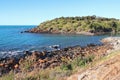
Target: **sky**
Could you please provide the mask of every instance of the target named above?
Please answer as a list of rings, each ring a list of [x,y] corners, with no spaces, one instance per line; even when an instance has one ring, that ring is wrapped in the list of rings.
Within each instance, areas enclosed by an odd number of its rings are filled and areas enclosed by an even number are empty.
[[[62,17],[62,16],[66,17],[75,16],[83,16],[94,15],[103,17],[114,18],[120,19],[120,0],[0,0],[0,25],[37,25],[44,21],[49,20],[56,18]]]

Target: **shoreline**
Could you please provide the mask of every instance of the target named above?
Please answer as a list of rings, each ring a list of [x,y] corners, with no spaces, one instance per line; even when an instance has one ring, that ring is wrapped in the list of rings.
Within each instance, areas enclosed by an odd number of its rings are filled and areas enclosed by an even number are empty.
[[[120,33],[120,32],[115,33],[109,32],[97,32],[95,33],[83,31],[79,32],[63,32],[59,31],[61,32],[57,32],[43,31],[38,31],[33,28],[34,29],[31,29],[20,33],[25,33],[23,32],[28,33],[32,33],[45,34],[72,34],[85,35],[91,36],[98,35],[110,34],[113,35],[119,33]]]
[[[40,69],[53,68],[59,66],[64,63],[67,63],[61,60],[63,59],[70,60],[72,60],[78,56],[79,55],[81,55],[81,57],[84,56],[82,57],[86,56],[91,53],[94,54],[92,53],[97,54],[95,52],[97,47],[97,49],[98,49],[105,46],[106,45],[88,45],[87,47],[73,46],[75,47],[62,48],[64,49],[49,52],[45,51],[40,52],[38,51],[31,52],[27,51],[25,52],[23,56],[19,59],[15,58],[10,58],[2,59],[0,62],[0,68],[2,68],[8,72],[12,70],[15,70],[16,72],[16,65],[18,66],[22,64],[21,61],[25,62],[24,61],[26,60],[31,61],[31,59],[33,63],[34,61],[38,63],[40,63],[38,64],[42,66],[41,67]],[[103,56],[105,54],[104,52]],[[0,73],[2,74],[1,71]],[[109,48],[111,48],[110,46]],[[31,67],[33,67],[32,65]],[[40,67],[39,65],[38,67]],[[91,51],[92,49],[92,52]],[[10,68],[12,69],[9,69]]]
[[[120,34],[120,32],[98,32],[84,31],[79,31],[81,32],[73,31],[68,32],[62,31],[52,31],[44,30],[40,30],[36,28],[34,28],[24,31],[20,32],[22,33],[26,32],[24,33],[33,33],[46,34],[75,34],[86,35],[90,36],[99,35],[109,34],[113,35],[116,34]]]
[[[76,46],[72,47],[64,48],[63,49],[49,52],[45,51],[39,52],[41,51],[36,51],[32,52],[26,51],[24,55],[24,56],[19,59],[13,58],[7,58],[0,61],[0,67],[1,71],[0,72],[0,76],[1,76],[10,72],[11,70],[15,72],[15,74],[21,74],[21,72],[25,70],[25,72],[28,71],[26,72],[31,72],[37,69],[38,70],[53,69],[57,67],[62,65],[63,64],[67,64],[67,62],[72,61],[79,56],[84,59],[85,58],[90,55],[94,55],[95,56],[95,60],[96,60],[102,57],[107,55],[113,51],[120,49],[120,47],[117,46],[120,46],[120,38],[109,37],[109,38],[102,39],[101,42],[103,42],[103,45],[96,45],[92,44],[88,45],[85,47]],[[28,66],[25,66],[26,65]]]

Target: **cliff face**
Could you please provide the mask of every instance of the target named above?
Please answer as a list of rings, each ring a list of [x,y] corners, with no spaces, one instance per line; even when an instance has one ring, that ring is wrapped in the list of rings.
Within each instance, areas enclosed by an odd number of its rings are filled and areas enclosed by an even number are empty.
[[[39,33],[69,33],[84,34],[85,32],[94,33],[98,33],[113,32],[119,32],[120,30],[120,21],[117,19],[111,18],[107,18],[92,16],[87,16],[83,17],[62,17],[58,18],[48,21],[42,23],[35,28],[34,28],[30,30],[28,30],[28,32]]]

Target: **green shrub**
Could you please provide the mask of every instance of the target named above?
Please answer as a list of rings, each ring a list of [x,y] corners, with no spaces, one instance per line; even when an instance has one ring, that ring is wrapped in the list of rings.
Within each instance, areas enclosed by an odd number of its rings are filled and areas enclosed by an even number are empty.
[[[52,29],[54,30],[58,31],[57,30],[61,31],[61,30],[66,32],[73,31],[71,32],[75,31],[73,32],[79,31],[77,32],[83,31],[87,31],[102,32],[109,32],[116,31],[116,32],[120,31],[120,21],[118,19],[108,18],[101,17],[89,16],[85,16],[81,17],[62,17],[58,18],[48,21],[41,23],[38,28],[42,30],[49,30],[50,27],[54,28]]]
[[[37,80],[37,78],[33,77],[27,77],[23,80]]]
[[[62,66],[60,68],[63,70],[72,70],[73,69],[71,64],[62,64]]]
[[[74,66],[79,66],[83,67],[88,63],[93,61],[94,57],[94,55],[89,55],[91,56],[88,56],[84,58],[79,57],[74,60],[73,63]]]

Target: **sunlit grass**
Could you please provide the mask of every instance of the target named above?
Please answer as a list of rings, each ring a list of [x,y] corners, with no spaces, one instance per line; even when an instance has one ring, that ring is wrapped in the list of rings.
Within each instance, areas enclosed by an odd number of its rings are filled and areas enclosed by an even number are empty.
[[[62,64],[62,65],[57,67],[53,69],[37,70],[35,70],[31,72],[26,72],[26,74],[23,78],[19,77],[19,76],[20,75],[23,73],[19,74],[17,80],[18,79],[19,80],[64,80],[64,77],[67,77],[79,71],[82,71],[87,69],[91,67],[93,67],[106,61],[110,59],[110,58],[114,58],[115,56],[120,55],[120,51],[116,51],[114,52],[113,52],[106,56],[102,57],[97,60],[94,60],[95,56],[94,55],[90,55],[84,58],[80,58],[79,56],[75,59],[71,61],[67,61],[69,62],[66,64]],[[15,80],[15,76],[13,72],[11,71],[10,73],[1,77],[0,80]],[[27,67],[22,67],[27,69],[29,68]]]

